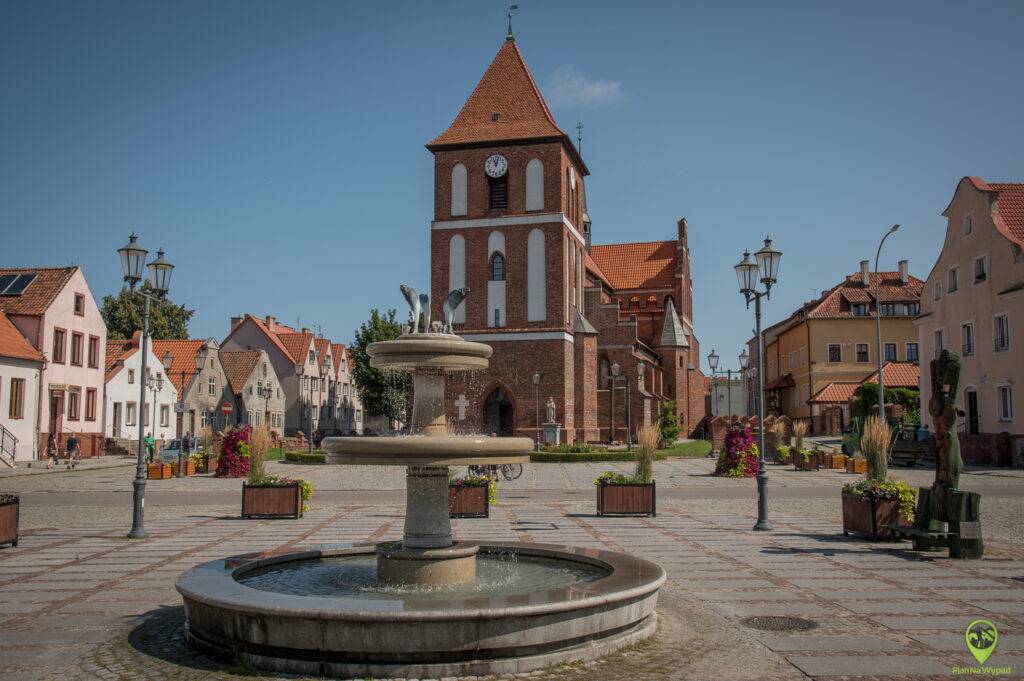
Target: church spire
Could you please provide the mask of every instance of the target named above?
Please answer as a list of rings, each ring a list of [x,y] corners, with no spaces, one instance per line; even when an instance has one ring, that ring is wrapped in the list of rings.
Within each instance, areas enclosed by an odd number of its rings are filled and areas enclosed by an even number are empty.
[[[512,11],[518,9],[518,4],[512,4],[510,0],[507,13],[508,21],[508,25],[506,37],[506,41],[514,41],[515,39],[512,31],[512,27],[511,23],[512,19]]]

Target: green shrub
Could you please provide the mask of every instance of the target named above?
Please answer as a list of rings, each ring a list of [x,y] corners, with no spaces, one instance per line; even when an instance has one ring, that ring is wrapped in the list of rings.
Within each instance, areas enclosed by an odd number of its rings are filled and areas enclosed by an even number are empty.
[[[285,460],[293,463],[312,464],[325,464],[325,456],[324,452],[314,452],[311,454],[307,452],[289,451],[284,454]]]
[[[894,499],[899,499],[899,513],[901,518],[909,522],[914,521],[917,497],[917,489],[910,487],[905,481],[889,480],[879,482],[866,479],[853,483],[846,483],[843,488],[843,493],[865,498],[873,498],[877,500]]]
[[[658,426],[664,447],[669,447],[673,445],[678,437],[679,429],[674,400],[669,400],[663,404],[659,415]]]
[[[530,459],[531,463],[571,463],[594,462],[616,462],[621,461],[636,462],[634,452],[624,451],[596,451],[579,454],[540,451],[530,453]],[[654,455],[655,460],[663,460],[668,457],[662,450]]]
[[[786,445],[777,445],[776,448],[778,461],[784,463],[788,463],[790,459],[790,456],[792,448]]]

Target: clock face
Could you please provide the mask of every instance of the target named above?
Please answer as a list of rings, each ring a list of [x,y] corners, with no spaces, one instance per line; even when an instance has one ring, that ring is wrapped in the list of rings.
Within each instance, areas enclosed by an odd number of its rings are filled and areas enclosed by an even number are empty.
[[[494,154],[487,158],[485,162],[485,171],[488,176],[494,178],[499,178],[505,175],[507,171],[508,165],[506,158],[499,154]]]

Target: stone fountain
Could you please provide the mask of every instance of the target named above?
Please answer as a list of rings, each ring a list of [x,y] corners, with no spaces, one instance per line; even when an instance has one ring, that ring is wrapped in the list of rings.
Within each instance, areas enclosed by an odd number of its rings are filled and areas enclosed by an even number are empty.
[[[280,672],[334,676],[373,676],[418,678],[523,672],[566,661],[591,659],[654,634],[657,593],[666,576],[658,565],[623,553],[540,544],[453,541],[448,510],[448,466],[528,462],[532,439],[449,435],[444,408],[445,373],[486,369],[492,350],[488,345],[466,341],[451,332],[452,317],[469,290],[452,291],[445,302],[445,323],[430,321],[429,300],[402,286],[413,313],[405,333],[398,339],[368,346],[372,367],[413,373],[412,435],[397,437],[324,439],[327,464],[406,465],[407,499],[403,540],[372,545],[334,545],[286,554],[256,554],[205,563],[184,573],[176,583],[185,603],[189,642],[213,654],[244,658],[256,666]]]

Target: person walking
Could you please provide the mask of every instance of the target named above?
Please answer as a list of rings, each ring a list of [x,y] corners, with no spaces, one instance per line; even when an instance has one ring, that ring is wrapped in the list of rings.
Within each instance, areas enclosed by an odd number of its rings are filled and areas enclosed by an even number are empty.
[[[46,467],[48,469],[53,469],[58,461],[58,449],[56,440],[56,436],[54,433],[50,433],[48,437],[46,448],[46,456],[48,460]]]
[[[68,459],[67,470],[73,470],[77,464],[77,458],[79,446],[79,441],[73,431],[67,441],[67,449]]]
[[[148,454],[148,462],[153,464],[154,460],[154,455],[155,441],[153,437],[151,432],[149,432],[144,439],[144,443]]]

